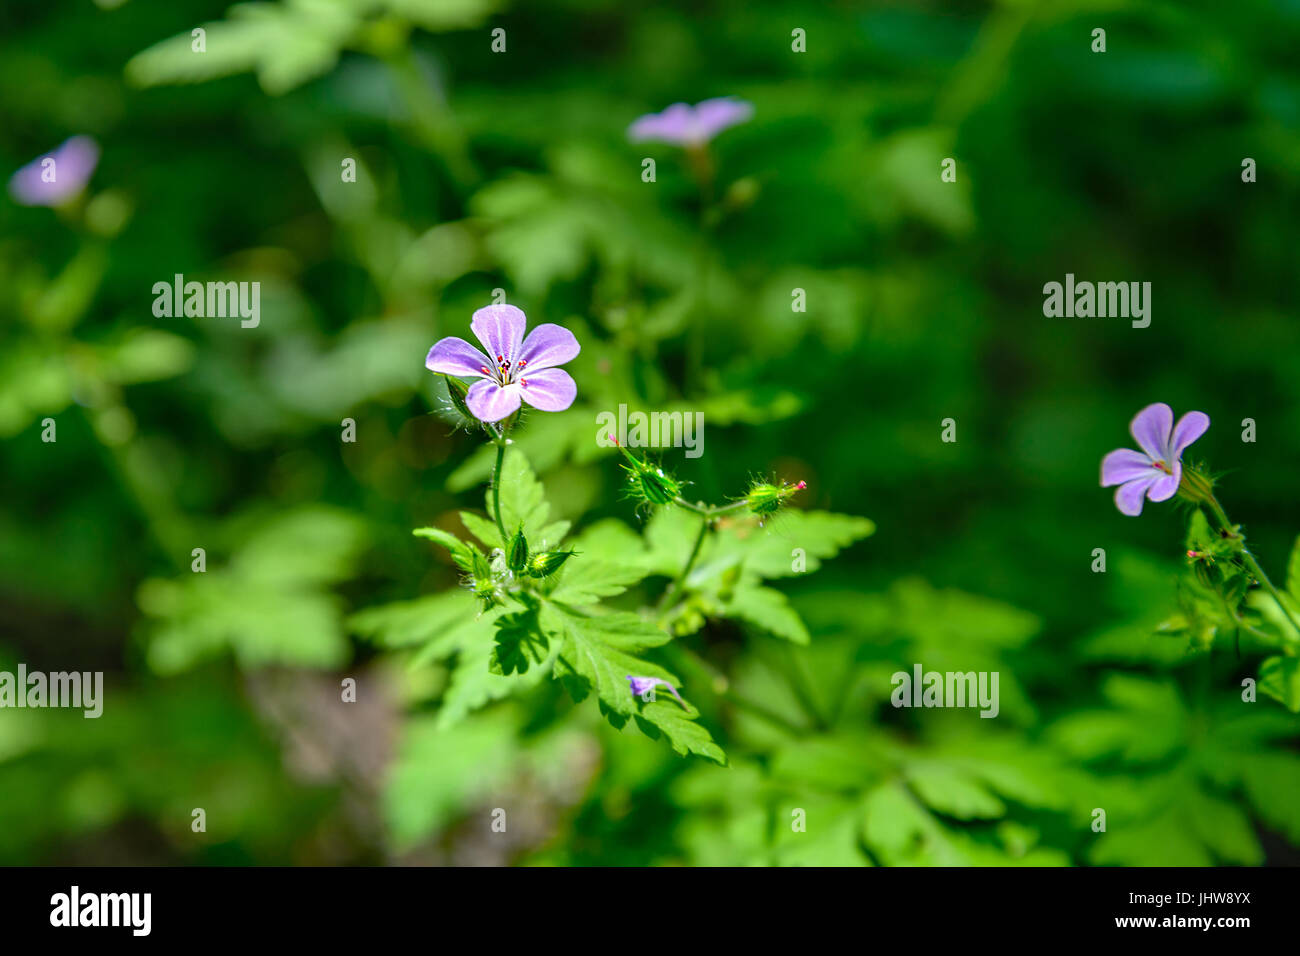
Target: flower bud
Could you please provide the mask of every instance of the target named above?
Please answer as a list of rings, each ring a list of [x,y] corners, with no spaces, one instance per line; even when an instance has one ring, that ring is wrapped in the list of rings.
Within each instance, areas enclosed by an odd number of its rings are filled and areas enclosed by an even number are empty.
[[[477,422],[476,416],[469,410],[466,399],[468,387],[458,379],[450,376],[443,376],[446,383],[448,394],[453,408],[462,416],[471,422]]]
[[[517,573],[521,572],[527,567],[529,556],[528,545],[521,525],[514,535],[510,538],[506,550],[506,557],[507,567],[513,572]]]
[[[771,483],[761,482],[752,485],[745,499],[748,503],[751,511],[762,519],[776,513],[788,498],[798,491],[806,488],[806,482],[801,481],[795,484],[776,485]]]
[[[552,551],[535,554],[528,559],[527,574],[532,577],[543,578],[555,573],[575,551]]]
[[[1178,495],[1187,500],[1197,503],[1207,503],[1213,500],[1213,480],[1202,471],[1195,467],[1184,463],[1180,483],[1178,489]]]
[[[655,505],[668,504],[681,495],[683,485],[660,468],[639,459],[622,446],[615,438],[615,443],[630,464],[623,466],[629,477],[629,491],[631,496]]]
[[[480,602],[481,610],[486,611],[502,603],[499,589],[495,581],[491,579],[476,579],[473,582],[471,589],[476,599]]]

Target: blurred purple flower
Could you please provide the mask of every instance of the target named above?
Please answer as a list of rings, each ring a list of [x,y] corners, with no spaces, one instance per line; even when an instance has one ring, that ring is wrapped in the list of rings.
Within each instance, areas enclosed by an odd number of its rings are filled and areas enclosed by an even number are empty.
[[[1204,434],[1210,424],[1209,416],[1199,411],[1189,411],[1174,426],[1172,409],[1164,403],[1155,403],[1141,410],[1132,421],[1130,429],[1142,452],[1119,448],[1106,455],[1101,464],[1101,487],[1119,485],[1115,494],[1115,503],[1121,513],[1131,516],[1140,515],[1145,497],[1154,502],[1161,502],[1173,497],[1178,490],[1182,475],[1181,455],[1186,448]]]
[[[84,188],[97,166],[100,151],[95,139],[82,135],[70,138],[51,153],[39,157],[14,173],[9,182],[9,192],[15,201],[25,206],[57,206],[79,194]]]
[[[679,702],[684,709],[689,709],[674,686],[665,680],[651,677],[638,677],[627,675],[633,695],[639,697],[643,696],[647,692],[660,685],[665,686]]]
[[[754,108],[751,103],[732,97],[708,99],[693,107],[685,103],[675,103],[659,113],[642,116],[632,123],[628,130],[629,139],[633,142],[652,140],[688,147],[703,145],[723,130],[748,120],[753,116]]]
[[[462,338],[450,337],[439,340],[428,353],[425,366],[432,371],[453,376],[479,378],[468,390],[466,403],[473,414],[484,422],[500,421],[518,409],[522,400],[541,410],[556,412],[569,408],[576,396],[576,385],[570,375],[558,367],[579,355],[580,345],[571,331],[554,324],[542,324],[533,329],[525,339],[526,316],[520,309],[509,305],[493,305],[476,310],[470,327],[487,352],[487,356]]]

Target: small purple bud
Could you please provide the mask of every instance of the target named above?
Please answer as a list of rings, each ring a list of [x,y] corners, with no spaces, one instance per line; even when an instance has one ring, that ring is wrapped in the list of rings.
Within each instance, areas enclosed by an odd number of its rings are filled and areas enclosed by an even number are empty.
[[[626,675],[630,683],[631,691],[634,696],[642,697],[656,687],[662,685],[675,697],[684,709],[689,709],[675,687],[665,680],[652,677],[638,677],[631,675]]]

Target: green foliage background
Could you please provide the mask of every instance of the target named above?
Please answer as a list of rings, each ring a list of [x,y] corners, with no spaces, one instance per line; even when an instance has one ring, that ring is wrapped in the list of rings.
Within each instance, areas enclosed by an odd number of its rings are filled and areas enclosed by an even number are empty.
[[[611,3],[594,0],[281,0],[225,8],[223,0],[10,4],[0,11],[0,157],[9,171],[83,131],[104,147],[86,205],[67,215],[0,202],[0,459],[7,495],[0,521],[0,669],[105,670],[109,689],[102,719],[62,711],[0,710],[0,863],[1049,864],[1295,864],[1300,838],[1297,716],[1268,696],[1243,704],[1240,684],[1259,664],[1226,630],[1161,635],[1184,577],[1185,516],[1166,504],[1124,519],[1097,485],[1098,463],[1147,402],[1205,410],[1215,424],[1194,450],[1227,474],[1220,496],[1279,582],[1300,524],[1300,362],[1295,323],[1300,177],[1300,9],[1294,2]],[[452,428],[423,355],[438,337],[461,334],[498,287],[535,322],[564,323],[582,340],[574,409],[526,419],[511,468],[539,476],[549,513],[590,564],[559,584],[626,615],[654,603],[693,537],[674,512],[647,518],[621,497],[617,460],[595,442],[595,414],[620,405],[705,412],[704,456],[664,455],[694,497],[722,501],[758,474],[809,482],[797,506],[864,520],[785,512],[763,528],[738,522],[711,541],[670,644],[636,643],[651,665],[677,675],[695,718],[657,741],[548,679],[555,649],[517,648],[525,672],[492,674],[493,619],[478,618],[447,550],[409,531],[424,526],[468,540],[492,461],[478,437]],[[721,94],[745,97],[757,114],[714,144],[727,216],[701,241],[690,172],[673,148],[627,144],[625,127],[640,114]],[[889,675],[918,661],[929,670],[998,670],[1002,713],[894,710]],[[1153,322],[1043,318],[1041,287],[1065,276],[1153,283]],[[153,317],[151,287],[173,277],[261,281],[262,323]],[[815,575],[782,573],[783,556],[801,546]],[[358,182],[338,182],[342,156],[358,159]],[[342,677],[358,679],[358,703],[338,702]],[[208,53],[189,52],[193,26],[206,26]],[[496,807],[508,810],[507,834],[489,833]],[[208,552],[205,575],[189,572],[194,547]],[[957,158],[957,183],[939,182],[946,156]],[[57,420],[58,443],[39,440],[44,417]],[[506,29],[507,53],[489,52],[494,27]],[[791,53],[791,29],[807,31],[807,53]],[[808,312],[790,312],[794,287],[807,290]],[[356,420],[356,444],[339,442],[342,419]],[[1241,182],[1242,158],[1258,162],[1258,182]],[[1240,441],[1241,419],[1257,421],[1258,441]],[[645,156],[657,159],[657,183],[640,180]],[[1300,680],[1274,694],[1300,707]],[[1107,29],[1107,52],[1090,52],[1096,26]]]

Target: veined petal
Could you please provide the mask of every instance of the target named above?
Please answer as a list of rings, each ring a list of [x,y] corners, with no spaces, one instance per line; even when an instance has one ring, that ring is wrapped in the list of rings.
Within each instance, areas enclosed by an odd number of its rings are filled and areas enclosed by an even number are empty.
[[[526,315],[517,307],[503,304],[484,307],[474,312],[471,323],[472,331],[487,350],[493,367],[497,364],[497,357],[501,356],[502,360],[512,362],[522,340],[526,322]]]
[[[1166,403],[1154,403],[1141,410],[1132,421],[1130,428],[1132,434],[1142,450],[1154,461],[1168,461],[1172,456],[1170,452],[1170,441],[1173,424],[1173,411]]]
[[[1150,458],[1139,452],[1128,449],[1118,449],[1104,456],[1101,466],[1101,487],[1107,487],[1123,483],[1158,472]]]
[[[440,340],[431,348],[426,359],[426,366],[430,371],[462,377],[484,377],[483,369],[492,367],[495,363],[469,343],[459,337],[448,337]]]
[[[1176,460],[1172,464],[1172,474],[1160,473],[1158,478],[1153,482],[1146,496],[1153,502],[1161,502],[1173,497],[1177,491],[1181,480],[1182,464]]]
[[[466,396],[466,403],[475,417],[484,422],[495,422],[505,418],[518,409],[520,405],[520,385],[512,384],[503,387],[488,379],[481,379],[470,387]]]
[[[1150,477],[1134,479],[1118,487],[1115,494],[1115,503],[1120,512],[1129,516],[1137,516],[1141,513],[1146,492],[1156,480],[1154,474]]]
[[[576,384],[570,375],[562,369],[554,368],[543,369],[535,374],[530,367],[525,369],[520,381],[520,394],[524,401],[541,410],[555,412],[565,410],[571,406],[576,397]]]
[[[1205,413],[1198,411],[1189,411],[1180,418],[1173,431],[1171,452],[1174,459],[1180,459],[1183,451],[1206,432],[1210,424],[1210,419]]]
[[[528,373],[561,365],[571,360],[579,354],[580,346],[576,338],[570,330],[552,323],[545,323],[535,327],[528,335],[520,349],[516,366],[524,366],[520,374],[526,377],[531,377]]]

